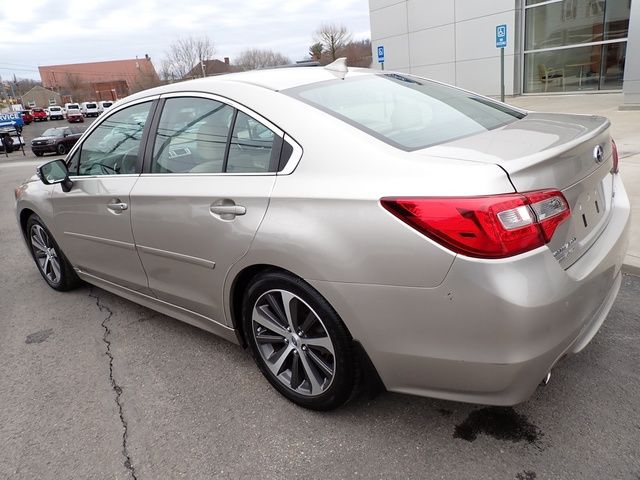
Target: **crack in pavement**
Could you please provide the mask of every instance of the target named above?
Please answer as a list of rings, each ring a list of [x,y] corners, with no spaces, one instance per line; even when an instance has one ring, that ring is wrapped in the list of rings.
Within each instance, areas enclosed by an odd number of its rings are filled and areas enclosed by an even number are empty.
[[[89,297],[96,299],[96,305],[100,312],[106,312],[107,314],[100,325],[104,328],[104,334],[102,339],[106,346],[106,354],[109,359],[109,377],[111,386],[115,393],[115,399],[119,412],[120,421],[123,427],[122,444],[122,453],[125,458],[124,465],[130,473],[133,480],[138,480],[128,449],[128,424],[124,417],[123,407],[121,402],[122,388],[119,386],[114,377],[114,357],[111,351],[111,342],[109,338],[111,331],[107,323],[111,318],[113,314],[112,310],[107,306],[102,303],[99,295],[93,295],[93,286],[90,290]]]

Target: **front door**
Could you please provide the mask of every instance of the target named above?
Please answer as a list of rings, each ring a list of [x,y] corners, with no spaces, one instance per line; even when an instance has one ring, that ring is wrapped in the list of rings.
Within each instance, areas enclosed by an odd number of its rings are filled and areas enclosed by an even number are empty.
[[[152,155],[147,155],[150,164],[131,191],[133,230],[138,251],[149,279],[149,286],[160,299],[207,317],[224,324],[222,300],[223,283],[229,268],[246,253],[266,211],[274,182],[279,149],[278,137],[273,131],[243,112],[218,100],[200,97],[174,97],[166,100],[160,117]]]
[[[148,101],[119,110],[100,123],[82,143],[68,162],[73,186],[69,192],[64,192],[60,185],[56,185],[52,194],[55,228],[63,250],[73,265],[84,272],[119,285],[145,293],[149,293],[147,278],[136,250],[131,225],[130,193],[139,177],[138,156],[142,154],[141,141],[152,103]]]

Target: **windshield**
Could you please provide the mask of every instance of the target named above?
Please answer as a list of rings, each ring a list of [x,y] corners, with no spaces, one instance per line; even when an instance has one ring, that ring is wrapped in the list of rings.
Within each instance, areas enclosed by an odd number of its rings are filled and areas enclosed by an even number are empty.
[[[376,74],[341,80],[337,79],[290,89],[284,92],[326,112],[398,148],[409,151],[426,147],[497,128],[522,118],[525,114],[493,101],[452,87],[408,75],[392,74]]]
[[[46,130],[45,130],[42,135],[44,137],[55,137],[62,136],[63,134],[64,129],[62,128],[50,128]]]

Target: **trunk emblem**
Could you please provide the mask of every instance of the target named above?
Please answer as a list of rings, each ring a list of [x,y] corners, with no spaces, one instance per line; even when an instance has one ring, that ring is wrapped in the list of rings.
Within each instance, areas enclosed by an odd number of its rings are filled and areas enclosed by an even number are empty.
[[[604,151],[602,145],[598,145],[594,148],[593,152],[593,156],[597,164],[601,164],[604,160]]]

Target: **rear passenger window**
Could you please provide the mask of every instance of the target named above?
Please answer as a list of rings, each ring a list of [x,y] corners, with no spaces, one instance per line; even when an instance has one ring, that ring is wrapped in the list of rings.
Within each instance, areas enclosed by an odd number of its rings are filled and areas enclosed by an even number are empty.
[[[167,98],[162,110],[154,143],[153,156],[150,169],[151,173],[256,173],[275,172],[278,168],[282,139],[259,121],[227,104],[215,100],[196,97]]]
[[[224,171],[224,163],[230,127],[235,110],[228,105],[213,100],[191,97],[171,98],[166,100],[159,123],[155,144],[151,169],[152,173],[219,173]]]
[[[227,172],[233,173],[234,172],[242,173],[255,172],[268,172],[272,170],[271,167],[272,153],[276,136],[273,132],[261,123],[242,112],[238,111],[234,126],[233,133],[231,140],[227,166]]]

